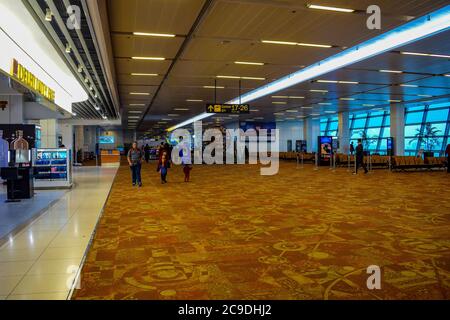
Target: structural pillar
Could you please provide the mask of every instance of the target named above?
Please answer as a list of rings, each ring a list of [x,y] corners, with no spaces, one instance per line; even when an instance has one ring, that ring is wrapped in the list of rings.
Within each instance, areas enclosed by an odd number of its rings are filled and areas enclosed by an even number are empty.
[[[339,112],[338,115],[338,130],[339,148],[339,152],[345,154],[349,154],[350,140],[349,116],[349,112]]]
[[[405,151],[405,107],[402,105],[391,105],[390,110],[390,129],[391,135],[394,139],[394,143],[395,155],[399,156],[403,156]]]
[[[48,119],[44,120],[40,120],[41,132],[41,147],[44,148],[55,148],[59,147],[57,141],[57,120],[55,119]]]
[[[318,138],[320,135],[320,119],[318,118],[306,118],[304,121],[304,139],[306,140],[307,144],[307,151],[308,153],[317,152],[318,150]]]

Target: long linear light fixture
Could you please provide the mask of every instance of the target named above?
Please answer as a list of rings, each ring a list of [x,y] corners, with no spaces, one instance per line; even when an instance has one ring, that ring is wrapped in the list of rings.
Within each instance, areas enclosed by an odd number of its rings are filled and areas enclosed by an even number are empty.
[[[439,58],[443,58],[450,59],[450,55],[436,54],[426,53],[410,52],[406,52],[402,51],[401,54],[406,55],[424,56],[435,57]]]
[[[318,44],[306,43],[302,43],[285,41],[267,40],[261,40],[262,43],[271,44],[287,45],[296,46],[314,47],[325,48],[331,48],[334,46],[330,45]]]
[[[172,38],[176,36],[177,35],[171,34],[153,33],[137,32],[133,32],[133,35],[140,36],[158,37],[167,37]]]
[[[307,7],[310,9],[314,9],[332,11],[348,13],[352,13],[356,11],[353,9],[342,8],[338,7],[324,6],[311,4],[307,4]]]
[[[320,76],[358,62],[367,59],[403,46],[408,44],[450,29],[450,4],[443,8],[427,15],[414,20],[383,34],[333,56],[272,82],[262,86],[243,95],[227,102],[230,104],[247,103],[273,93]],[[174,126],[168,129],[169,132],[192,123],[206,118],[212,115],[205,112]]]

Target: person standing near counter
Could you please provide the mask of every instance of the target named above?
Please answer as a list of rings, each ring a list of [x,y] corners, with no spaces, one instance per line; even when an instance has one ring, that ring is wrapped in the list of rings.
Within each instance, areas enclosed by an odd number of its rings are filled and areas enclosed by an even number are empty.
[[[127,158],[132,174],[132,182],[133,186],[139,185],[137,186],[142,187],[141,173],[142,161],[143,156],[137,145],[137,142],[134,142],[131,149],[129,150]]]

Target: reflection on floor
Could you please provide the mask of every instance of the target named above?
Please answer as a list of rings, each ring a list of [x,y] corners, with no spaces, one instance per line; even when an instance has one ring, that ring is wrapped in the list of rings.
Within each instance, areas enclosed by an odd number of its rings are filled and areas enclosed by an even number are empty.
[[[0,248],[0,299],[29,299],[58,300],[67,298],[77,269],[80,265],[101,212],[110,190],[117,168],[74,168],[75,187],[70,191],[64,194],[62,198],[52,206],[34,222]]]
[[[7,196],[6,186],[0,185],[0,246],[6,241],[5,237],[16,231],[31,220],[35,218],[64,195],[65,191],[46,191],[42,190],[36,191],[36,196],[32,199],[27,199],[17,203],[5,203]]]
[[[161,185],[153,164],[143,169],[144,187],[140,189],[131,187],[129,169],[125,166],[120,169],[81,275],[81,289],[75,292],[75,299],[450,299],[450,180],[448,174],[442,172],[398,173],[379,171],[366,175],[353,176],[345,169],[331,170],[325,168],[315,172],[310,165],[301,170],[292,163],[281,163],[280,173],[275,176],[259,176],[259,167],[243,166],[203,166],[192,169],[192,183],[184,184],[180,167],[170,169],[168,185]],[[367,267],[376,264],[382,269],[381,290],[367,290]]]

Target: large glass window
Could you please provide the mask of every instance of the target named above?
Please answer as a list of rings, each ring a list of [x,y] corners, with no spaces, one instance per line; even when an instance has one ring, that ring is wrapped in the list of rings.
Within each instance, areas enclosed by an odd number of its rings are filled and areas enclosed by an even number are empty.
[[[450,102],[427,106],[429,105],[407,108],[406,115],[405,138],[405,153],[408,155],[416,155],[419,150],[426,152],[433,152],[436,156],[443,155],[447,143],[450,143],[449,136],[449,129],[450,125],[449,118]]]
[[[383,111],[375,111],[375,112],[352,114],[350,117],[350,134],[351,140],[355,145],[360,138],[364,140],[365,149],[371,151],[372,153],[385,154],[387,153],[387,142],[386,138],[390,136],[390,129],[389,125],[390,121],[390,113]]]

